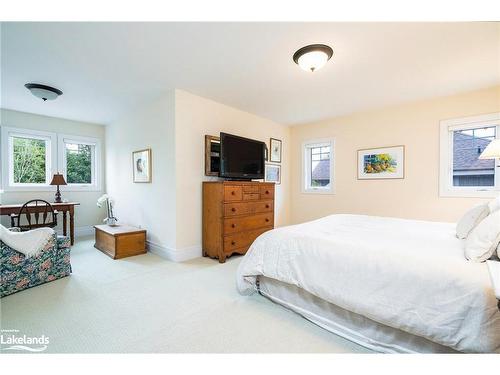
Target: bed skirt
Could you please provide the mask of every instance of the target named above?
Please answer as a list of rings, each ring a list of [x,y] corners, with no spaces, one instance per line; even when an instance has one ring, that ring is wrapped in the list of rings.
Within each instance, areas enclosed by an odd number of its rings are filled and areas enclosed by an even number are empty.
[[[377,322],[355,313],[346,310],[311,294],[303,289],[260,275],[257,283],[260,294],[281,305],[301,315],[308,320],[329,331],[376,352],[387,353],[458,353],[454,349],[438,344],[426,339]]]

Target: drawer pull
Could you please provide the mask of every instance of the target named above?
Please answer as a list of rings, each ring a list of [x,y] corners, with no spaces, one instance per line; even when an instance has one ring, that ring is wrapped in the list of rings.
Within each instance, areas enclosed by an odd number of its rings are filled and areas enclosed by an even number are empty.
[[[268,222],[269,222],[269,218],[265,218],[265,221]]]
[[[234,245],[237,243],[235,241],[231,241],[231,245],[235,246]]]
[[[235,195],[235,191],[231,191],[231,195]]]
[[[233,207],[231,210],[232,212],[236,212],[236,208]]]
[[[233,228],[237,227],[236,226],[234,223],[230,226]]]
[[[269,194],[269,191],[267,190],[266,189],[265,194]]]
[[[269,208],[270,207],[268,203],[267,205],[266,203],[265,208]]]

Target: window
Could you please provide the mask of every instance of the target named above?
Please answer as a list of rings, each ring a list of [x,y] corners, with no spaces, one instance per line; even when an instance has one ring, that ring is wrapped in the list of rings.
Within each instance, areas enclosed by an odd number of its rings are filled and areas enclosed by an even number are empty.
[[[12,187],[20,190],[46,187],[50,182],[53,171],[53,162],[55,159],[54,147],[56,146],[56,136],[52,133],[2,127],[2,171],[4,171],[2,178],[4,188]]]
[[[53,187],[49,185],[54,173],[60,171],[65,176],[68,186],[60,187],[64,190],[99,190],[100,139],[59,135],[54,133],[6,127],[1,126],[1,152],[2,184],[4,190],[32,191],[39,190],[53,190]]]
[[[334,191],[333,169],[334,163],[334,144],[333,140],[322,140],[318,141],[313,141],[304,143],[303,148],[303,192],[326,193],[331,195]]]
[[[97,189],[99,177],[98,163],[95,161],[100,159],[100,141],[94,138],[70,136],[64,135],[59,135],[59,152],[60,169],[66,180],[68,186],[76,190],[80,190]]]
[[[500,188],[500,167],[497,160],[479,159],[480,155],[491,141],[500,137],[500,114],[487,115],[442,121],[441,126],[440,196],[459,196],[482,197],[495,196]]]

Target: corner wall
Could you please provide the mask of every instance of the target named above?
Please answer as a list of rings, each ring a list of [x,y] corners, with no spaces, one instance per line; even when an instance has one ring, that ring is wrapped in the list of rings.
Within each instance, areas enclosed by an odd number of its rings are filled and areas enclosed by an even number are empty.
[[[106,160],[107,172],[106,176],[107,192],[115,201],[115,207],[114,212],[120,224],[128,224],[141,227],[147,230],[147,239],[150,250],[175,260],[175,238],[176,234],[175,209],[175,168],[175,154],[174,91],[170,91],[161,97],[145,105],[132,109],[111,124],[106,127]],[[152,183],[133,183],[132,152],[146,148],[152,148]]]
[[[282,139],[282,178],[281,185],[276,185],[275,217],[277,226],[289,225],[290,217],[289,196],[290,176],[290,128],[274,122],[240,110],[197,96],[181,90],[176,90],[175,95],[176,153],[176,192],[177,208],[176,212],[177,234],[176,242],[178,250],[184,250],[192,254],[201,255],[202,231],[202,181],[218,179],[204,175],[204,135],[218,135],[221,131],[263,141],[269,146],[270,137]]]
[[[415,102],[387,108],[359,113],[308,124],[291,127],[292,168],[291,199],[292,223],[299,223],[335,213],[349,213],[388,216],[437,221],[457,221],[464,212],[474,204],[485,200],[478,198],[456,198],[439,196],[439,138],[440,120],[464,117],[500,111],[500,86],[446,97]],[[302,160],[301,145],[305,140],[335,137],[335,173],[336,195],[319,195],[301,193]],[[405,178],[401,180],[357,180],[357,149],[383,147],[392,145],[405,145]]]

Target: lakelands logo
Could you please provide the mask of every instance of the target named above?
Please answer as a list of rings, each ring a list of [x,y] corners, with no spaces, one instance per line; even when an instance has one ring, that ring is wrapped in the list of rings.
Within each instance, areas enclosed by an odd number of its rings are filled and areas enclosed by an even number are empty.
[[[38,352],[42,352],[46,350],[48,346],[49,342],[49,337],[44,335],[36,336],[32,336],[24,334],[20,334],[20,330],[3,330],[3,328],[0,332],[0,339],[1,351],[19,351]]]

